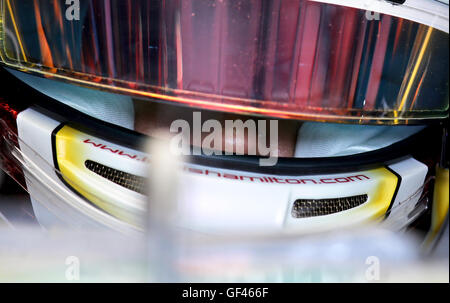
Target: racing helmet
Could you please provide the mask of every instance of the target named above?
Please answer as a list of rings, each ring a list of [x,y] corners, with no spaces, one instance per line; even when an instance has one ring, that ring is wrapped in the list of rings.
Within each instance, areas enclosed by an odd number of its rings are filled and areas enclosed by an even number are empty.
[[[397,231],[416,224],[436,235],[448,215],[448,160],[446,156],[448,117],[448,2],[435,0],[405,1],[262,0],[70,1],[38,1],[0,0],[0,60],[3,66],[2,81],[21,88],[11,93],[5,85],[0,93],[1,152],[2,168],[30,192],[34,213],[42,225],[99,226],[127,232],[141,231],[145,225],[150,184],[164,178],[164,169],[149,175],[149,170],[158,158],[149,153],[148,143],[170,137],[184,125],[191,126],[184,136],[198,138],[190,141],[176,181],[166,180],[177,194],[177,207],[171,210],[179,226],[212,233],[254,231],[307,233],[375,222]],[[231,128],[244,125],[243,140],[237,140],[237,130],[228,138],[218,139],[218,147],[204,144],[214,125],[225,125],[217,134],[226,133],[226,121],[235,121]],[[272,151],[276,159],[269,165],[261,164],[268,158],[267,145],[272,138],[277,145]],[[174,121],[187,121],[174,127]],[[275,132],[265,137],[269,128]]]

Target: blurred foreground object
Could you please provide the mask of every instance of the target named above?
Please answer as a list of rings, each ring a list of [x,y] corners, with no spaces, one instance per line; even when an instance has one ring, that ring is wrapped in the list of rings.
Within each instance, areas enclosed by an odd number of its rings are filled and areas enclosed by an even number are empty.
[[[170,238],[157,237],[151,239],[142,237],[132,238],[120,236],[116,233],[89,231],[84,232],[60,229],[45,232],[37,229],[21,228],[15,230],[2,228],[0,234],[1,247],[0,252],[0,282],[7,282],[445,282],[449,282],[448,259],[448,245],[446,254],[429,258],[421,257],[418,249],[419,243],[416,238],[380,230],[368,229],[303,237],[208,237],[186,231],[179,231]],[[147,241],[170,249],[164,259],[153,251],[148,254]],[[79,264],[79,276],[74,276],[77,264]]]

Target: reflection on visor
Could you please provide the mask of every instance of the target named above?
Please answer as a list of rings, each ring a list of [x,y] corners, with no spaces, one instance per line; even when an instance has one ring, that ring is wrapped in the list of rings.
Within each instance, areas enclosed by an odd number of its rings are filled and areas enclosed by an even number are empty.
[[[2,0],[0,52],[2,61],[9,66],[128,94],[161,99],[214,109],[237,112],[252,112],[271,116],[322,120],[340,120],[351,119],[366,122],[377,120],[392,123],[404,123],[416,119],[448,117],[448,33],[404,19],[381,14],[379,18],[368,18],[364,10],[303,0],[283,1],[276,0],[220,1],[193,0],[151,1],[83,1],[80,5],[79,20],[68,20],[66,15],[68,7],[64,1],[32,1]]]

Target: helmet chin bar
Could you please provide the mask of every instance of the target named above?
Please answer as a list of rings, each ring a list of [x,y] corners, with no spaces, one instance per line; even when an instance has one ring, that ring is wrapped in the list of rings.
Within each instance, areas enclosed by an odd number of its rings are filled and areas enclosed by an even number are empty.
[[[178,226],[207,233],[264,232],[309,233],[380,221],[395,230],[403,228],[415,218],[410,215],[424,210],[416,208],[422,201],[422,193],[428,167],[410,156],[384,165],[375,165],[368,169],[356,170],[349,168],[345,171],[314,174],[292,173],[288,175],[241,170],[230,166],[226,168],[185,162],[180,168],[177,180],[169,181],[177,185],[177,207],[173,214]],[[63,222],[72,226],[101,226],[115,229],[126,233],[144,229],[145,224],[147,196],[130,185],[136,180],[147,177],[152,160],[157,161],[138,149],[125,146],[99,136],[99,132],[90,132],[59,120],[52,119],[36,108],[29,108],[19,113],[17,120],[20,150],[16,150],[15,154],[23,167],[36,216],[42,225],[49,226]],[[347,197],[365,195],[368,199],[359,205],[327,215],[297,217],[292,215],[297,200],[341,200]],[[149,175],[149,182],[159,181],[160,175]]]

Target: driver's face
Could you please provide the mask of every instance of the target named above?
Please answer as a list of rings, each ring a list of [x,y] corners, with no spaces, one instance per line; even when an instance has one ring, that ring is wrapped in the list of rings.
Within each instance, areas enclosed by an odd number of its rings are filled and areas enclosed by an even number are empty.
[[[249,142],[246,131],[243,139],[235,134],[231,137],[225,135],[225,120],[236,120],[240,119],[244,122],[249,119],[253,119],[258,125],[257,121],[261,119],[267,121],[267,134],[269,134],[269,119],[257,117],[196,109],[180,106],[145,101],[135,100],[135,130],[153,137],[170,137],[175,134],[170,132],[170,126],[173,121],[180,119],[186,120],[192,128],[192,123],[193,111],[201,112],[202,122],[213,118],[221,123],[223,132],[222,137],[222,151],[234,152],[228,148],[232,146],[234,150],[243,145],[246,154],[248,153],[248,149],[254,147],[258,155],[261,153],[258,150],[258,139],[254,142]],[[299,122],[287,120],[278,120],[278,156],[283,157],[292,157],[294,154],[297,136],[297,131],[300,125]],[[202,141],[206,136],[210,133],[202,133]],[[266,142],[269,142],[269,138],[266,138]]]

